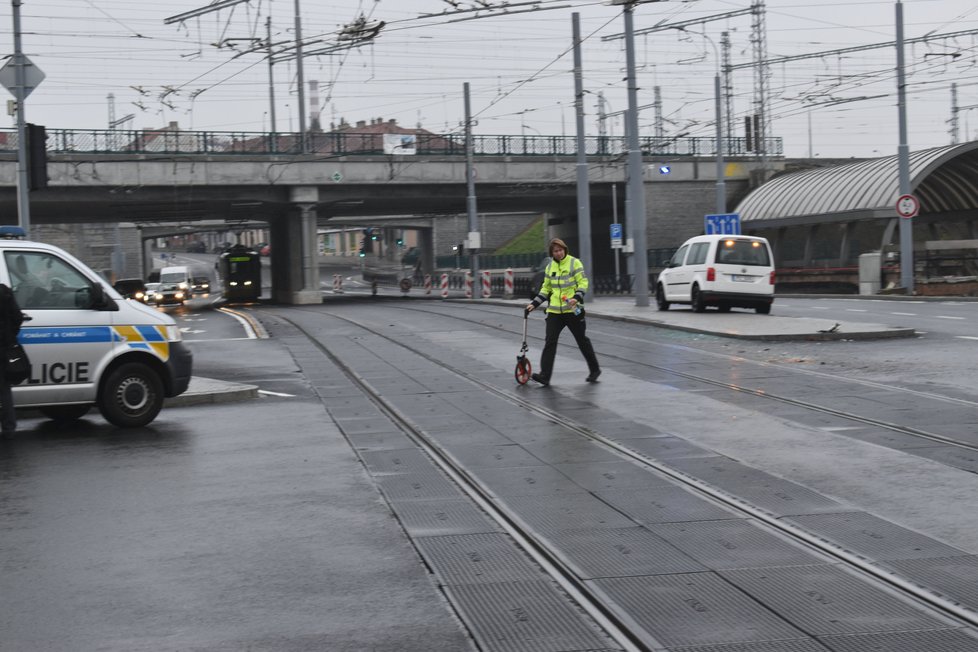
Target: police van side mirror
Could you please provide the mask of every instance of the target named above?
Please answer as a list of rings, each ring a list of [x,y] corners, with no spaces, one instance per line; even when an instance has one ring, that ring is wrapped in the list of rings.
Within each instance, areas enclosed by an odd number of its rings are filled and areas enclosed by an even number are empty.
[[[85,289],[79,290],[78,298],[79,307],[83,307],[96,310],[111,311],[119,311],[119,306],[115,301],[105,293],[103,287],[98,283],[92,283],[87,290]]]

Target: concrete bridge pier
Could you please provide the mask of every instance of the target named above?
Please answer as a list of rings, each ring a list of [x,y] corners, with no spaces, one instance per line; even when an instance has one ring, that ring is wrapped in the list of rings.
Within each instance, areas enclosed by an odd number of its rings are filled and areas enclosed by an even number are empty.
[[[290,188],[290,200],[292,204],[286,215],[274,219],[271,224],[272,271],[273,301],[296,305],[321,303],[322,297],[319,282],[317,239],[317,207],[319,200],[318,188],[314,186],[299,186]]]

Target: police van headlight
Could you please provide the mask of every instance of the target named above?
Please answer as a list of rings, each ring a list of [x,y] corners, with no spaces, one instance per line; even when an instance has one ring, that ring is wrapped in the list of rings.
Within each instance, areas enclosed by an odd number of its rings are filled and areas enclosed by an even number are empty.
[[[166,337],[168,342],[177,342],[182,341],[182,333],[177,325],[173,324],[174,325],[166,325]]]

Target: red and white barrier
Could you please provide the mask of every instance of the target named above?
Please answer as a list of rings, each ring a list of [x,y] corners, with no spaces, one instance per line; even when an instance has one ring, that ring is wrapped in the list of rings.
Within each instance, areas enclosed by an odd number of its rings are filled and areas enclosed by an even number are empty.
[[[432,280],[430,274],[424,274],[424,292],[426,295],[430,295],[432,290]]]
[[[449,295],[449,277],[447,273],[443,273],[441,276],[440,283],[441,298],[446,299]]]
[[[514,294],[514,271],[510,268],[506,268],[504,275],[504,298],[508,299],[512,299]]]
[[[465,276],[465,298],[470,299],[473,297],[473,279],[471,271],[466,271]]]
[[[342,284],[342,274],[333,274],[333,293],[343,293]]]
[[[482,298],[490,298],[492,293],[491,286],[491,273],[487,270],[481,270],[482,282]]]

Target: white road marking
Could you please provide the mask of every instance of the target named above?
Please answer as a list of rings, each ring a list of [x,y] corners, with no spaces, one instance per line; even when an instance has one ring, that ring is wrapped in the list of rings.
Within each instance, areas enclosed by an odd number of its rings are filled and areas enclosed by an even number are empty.
[[[258,393],[272,396],[285,397],[295,397],[295,395],[286,393],[267,391],[269,390],[264,390],[258,389]]]
[[[846,309],[846,311],[851,312],[868,312],[868,310],[866,309],[853,309],[849,308],[851,309]]]
[[[978,337],[972,336],[955,336],[960,339],[974,340],[978,340]]]
[[[902,316],[917,316],[917,314],[916,313],[896,312],[891,312],[890,314]]]
[[[939,315],[935,317],[940,319],[959,320],[963,320],[967,319],[965,317],[955,316],[947,316]]]

